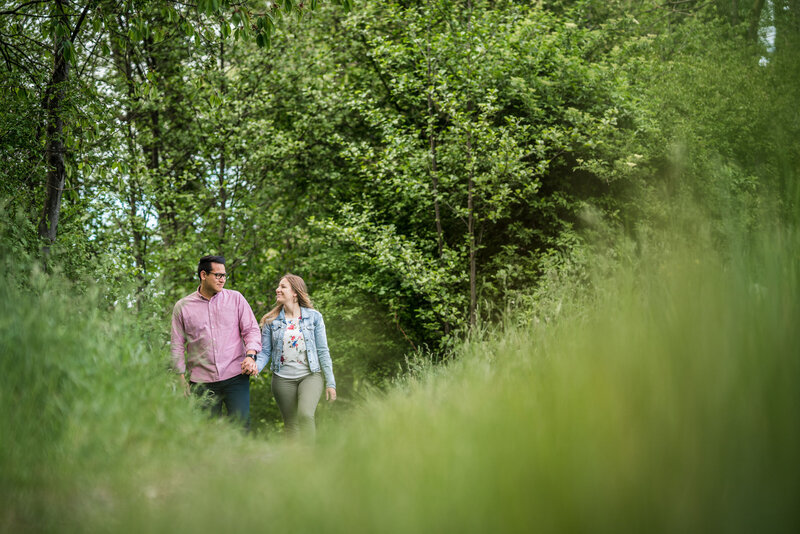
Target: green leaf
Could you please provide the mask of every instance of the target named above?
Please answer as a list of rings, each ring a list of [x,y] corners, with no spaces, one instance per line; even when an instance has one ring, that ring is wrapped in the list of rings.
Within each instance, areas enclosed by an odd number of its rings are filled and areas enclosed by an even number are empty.
[[[55,33],[56,37],[60,38],[64,38],[68,36],[69,36],[70,32],[68,27],[64,24],[57,23],[54,28]]]
[[[65,40],[62,45],[61,52],[64,60],[74,65],[76,61],[76,56],[72,42],[68,40]]]
[[[192,25],[186,21],[182,19],[181,26],[185,34],[188,38],[194,35],[194,29]]]

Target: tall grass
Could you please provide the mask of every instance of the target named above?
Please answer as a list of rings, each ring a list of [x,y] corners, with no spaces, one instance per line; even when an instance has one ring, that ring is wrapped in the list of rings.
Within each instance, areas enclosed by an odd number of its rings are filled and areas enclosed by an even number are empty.
[[[682,244],[643,250],[646,258],[597,282],[594,301],[563,302],[556,319],[508,328],[465,343],[457,358],[373,398],[322,432],[315,447],[245,437],[223,423],[206,419],[176,391],[165,371],[158,343],[137,329],[131,313],[95,309],[98,297],[76,297],[43,276],[24,292],[6,283],[0,290],[1,369],[0,528],[10,531],[199,531],[259,529],[280,532],[527,532],[531,531],[652,532],[796,532],[800,526],[800,423],[800,333],[800,236],[794,231],[772,231],[720,258],[708,247]]]
[[[173,377],[168,375],[158,334],[137,325],[135,312],[128,309],[116,310],[108,308],[99,289],[77,292],[75,285],[18,264],[13,257],[2,255],[0,266],[7,277],[0,288],[0,516],[0,530],[83,530],[94,525],[85,518],[97,516],[99,528],[114,530],[118,512],[175,481],[161,478],[171,469],[187,470],[207,453],[242,445],[220,423],[208,421],[179,394]]]

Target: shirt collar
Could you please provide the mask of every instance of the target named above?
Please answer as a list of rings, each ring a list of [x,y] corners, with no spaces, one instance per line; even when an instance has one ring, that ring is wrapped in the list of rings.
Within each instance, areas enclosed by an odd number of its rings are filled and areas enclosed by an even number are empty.
[[[224,288],[217,293],[213,296],[210,299],[204,296],[200,291],[200,287],[199,285],[196,291],[196,296],[197,296],[201,299],[209,302],[215,298],[219,295],[225,290]]]

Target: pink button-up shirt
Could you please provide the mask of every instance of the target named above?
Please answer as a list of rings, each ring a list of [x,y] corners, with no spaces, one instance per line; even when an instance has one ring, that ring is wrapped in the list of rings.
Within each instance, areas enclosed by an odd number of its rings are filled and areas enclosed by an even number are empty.
[[[248,350],[258,353],[261,349],[261,333],[254,315],[245,298],[238,291],[223,289],[210,299],[205,298],[198,290],[178,301],[173,308],[171,343],[172,363],[177,372],[184,373],[188,365],[191,375],[191,381],[204,383],[221,381],[241,374],[241,364]]]

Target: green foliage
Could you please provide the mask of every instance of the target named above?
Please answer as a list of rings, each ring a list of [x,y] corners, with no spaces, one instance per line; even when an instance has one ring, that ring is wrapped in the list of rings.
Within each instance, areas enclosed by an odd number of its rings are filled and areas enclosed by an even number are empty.
[[[310,46],[305,41],[287,55],[293,58],[290,72],[316,71],[325,51],[334,56],[334,75],[320,74],[329,91],[318,95],[329,107],[309,103],[313,116],[327,119],[313,130],[304,130],[302,145],[329,149],[318,161],[337,161],[331,176],[319,175],[314,165],[302,174],[315,176],[316,191],[331,187],[326,218],[317,216],[320,206],[310,206],[317,232],[334,250],[317,258],[345,255],[339,262],[325,261],[326,277],[339,287],[344,279],[385,302],[390,316],[397,315],[415,344],[446,345],[453,331],[464,325],[469,303],[469,242],[477,240],[478,280],[483,298],[502,299],[511,291],[531,286],[542,273],[536,254],[568,242],[558,234],[569,231],[585,199],[607,194],[606,183],[630,178],[629,167],[604,169],[602,161],[612,158],[624,160],[618,118],[631,113],[613,66],[583,59],[597,38],[592,32],[582,32],[537,10],[508,6],[494,10],[482,4],[471,13],[469,23],[447,5],[405,8],[392,3],[373,3],[344,20],[346,33],[315,44],[308,62],[296,56]],[[294,123],[305,121],[302,107],[293,105]],[[441,232],[436,231],[435,204],[439,204]],[[470,235],[466,219],[475,217],[475,229]],[[472,176],[474,190],[470,191],[467,176]],[[573,177],[580,164],[580,182]],[[331,125],[342,125],[328,134]]]
[[[4,56],[0,114],[0,265],[7,281],[0,288],[0,483],[0,524],[11,530],[199,530],[272,527],[279,530],[452,531],[796,531],[798,426],[798,216],[798,76],[793,2],[771,14],[777,37],[774,51],[748,35],[750,1],[729,4],[637,2],[431,2],[368,2],[351,12],[311,1],[314,17],[280,17],[274,11],[300,13],[301,2],[279,2],[261,14],[249,4],[204,1],[194,10],[171,3],[98,3],[74,48],[74,74],[64,101],[67,183],[58,240],[46,260],[40,257],[36,225],[44,195],[42,105],[55,49],[34,47],[66,29],[0,17],[0,33],[28,54]],[[303,276],[326,322],[341,401],[319,408],[320,441],[316,448],[278,442],[280,419],[265,376],[252,381],[254,440],[202,415],[178,390],[167,367],[168,312],[175,300],[196,288],[196,258],[210,251],[228,256],[231,288],[242,291],[259,317],[272,306],[276,281],[288,270]],[[471,281],[477,286],[479,319],[467,333]],[[24,46],[6,37],[30,36]],[[469,274],[473,247],[477,276]]]
[[[436,260],[401,235],[391,226],[380,227],[372,223],[362,214],[356,214],[352,208],[345,207],[340,215],[342,223],[331,221],[316,223],[321,236],[334,239],[343,245],[342,249],[325,252],[329,255],[340,260],[340,265],[326,264],[327,268],[344,275],[337,283],[376,296],[388,309],[389,313],[403,313],[414,318],[417,323],[417,328],[429,331],[428,339],[439,332],[443,323],[459,324],[464,321],[464,296],[459,294],[459,286],[463,284],[463,274],[456,264],[458,257],[447,250],[445,258]],[[416,309],[407,309],[412,305],[417,305]]]
[[[0,441],[1,521],[10,530],[215,530],[234,521],[243,528],[262,528],[265,515],[278,530],[383,531],[609,531],[796,531],[800,432],[794,420],[800,399],[798,345],[799,233],[777,223],[772,231],[759,231],[758,246],[724,258],[715,252],[711,236],[686,243],[678,228],[640,238],[641,257],[628,255],[625,236],[590,259],[611,269],[596,272],[593,294],[551,304],[561,311],[542,313],[552,318],[495,330],[461,344],[448,365],[428,366],[410,362],[418,374],[387,391],[369,395],[360,409],[327,423],[316,447],[248,439],[223,423],[207,420],[181,397],[163,368],[167,358],[154,332],[138,329],[135,315],[103,306],[95,291],[79,295],[56,278],[33,273],[25,291],[8,284],[0,285],[1,401],[10,408],[0,415],[2,435],[14,437]],[[682,218],[705,224],[677,198],[674,208]],[[572,293],[570,278],[553,284],[552,295]],[[2,268],[24,277],[12,261]]]
[[[640,239],[656,240],[677,223],[684,240],[709,235],[711,245],[730,254],[744,242],[735,236],[758,235],[764,210],[776,210],[788,223],[796,212],[800,96],[791,9],[765,13],[762,24],[774,24],[780,46],[770,49],[748,34],[752,2],[722,3],[604,2],[367,2],[351,11],[351,2],[235,2],[207,0],[195,6],[144,1],[92,3],[70,53],[74,62],[63,103],[66,180],[58,238],[47,259],[33,260],[49,271],[62,273],[84,292],[93,278],[104,286],[103,303],[129,303],[143,322],[166,339],[168,309],[197,285],[193,266],[204,253],[223,253],[228,259],[229,287],[242,291],[259,317],[273,305],[276,280],[287,270],[304,276],[327,323],[342,398],[359,398],[373,385],[384,386],[408,368],[408,352],[440,362],[466,336],[499,321],[556,320],[561,305],[590,291],[593,272],[617,269],[591,251],[617,242],[617,254],[632,258],[646,254]],[[15,255],[40,255],[36,228],[46,194],[44,154],[47,126],[41,106],[50,90],[54,47],[36,45],[74,32],[83,6],[63,3],[65,19],[38,19],[56,4],[31,4],[29,13],[0,16],[0,40],[25,52],[24,58],[5,45],[0,113],[0,180],[6,249]],[[278,419],[265,380],[255,387],[262,431]],[[666,199],[677,195],[704,218],[680,216]],[[365,339],[352,340],[352,330],[370,332]]]
[[[0,171],[0,198],[18,208],[24,210],[32,209],[38,194],[34,177],[43,175],[39,159],[39,141],[37,137],[38,122],[36,112],[39,104],[34,93],[27,88],[23,77],[18,73],[9,73],[3,77],[0,100],[3,111],[0,115]]]
[[[2,476],[2,524],[53,529],[66,514],[79,514],[86,502],[71,492],[93,473],[104,472],[111,476],[97,489],[109,498],[120,488],[115,484],[141,468],[141,462],[152,458],[153,451],[176,458],[182,447],[180,440],[191,438],[200,419],[179,402],[174,386],[164,372],[165,358],[156,334],[125,309],[113,310],[103,303],[97,287],[84,291],[59,277],[46,275],[3,245],[1,267],[7,278],[2,288],[3,318],[0,324],[2,380],[0,400],[7,408],[0,419],[0,431],[4,437],[0,446],[0,461]],[[174,432],[178,421],[190,422],[182,439],[174,441],[183,431]]]
[[[657,197],[678,192],[687,196],[685,200],[709,213],[716,246],[726,247],[734,236],[753,229],[765,204],[779,199],[778,210],[790,218],[793,207],[782,203],[792,198],[786,187],[786,178],[793,175],[789,161],[795,161],[799,149],[793,133],[796,125],[796,103],[797,94],[791,73],[774,65],[759,65],[752,48],[727,25],[718,21],[691,20],[662,36],[647,36],[630,42],[625,49],[617,50],[620,62],[626,61],[629,79],[637,81],[633,89],[647,105],[644,109],[647,118],[643,123],[648,131],[637,151],[642,156],[637,164],[643,170],[652,193],[646,203],[635,197],[626,212],[634,218],[649,220],[648,224],[667,224],[671,217]]]

